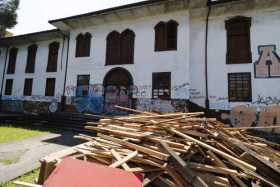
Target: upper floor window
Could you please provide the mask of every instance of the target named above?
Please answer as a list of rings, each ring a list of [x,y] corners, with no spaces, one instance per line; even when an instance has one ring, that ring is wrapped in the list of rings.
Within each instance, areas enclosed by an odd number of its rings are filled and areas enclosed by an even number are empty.
[[[119,32],[115,31],[111,32],[107,37],[107,41],[106,60],[106,65],[112,65],[129,64],[133,64],[134,62],[134,53],[135,33],[131,30],[127,29],[120,34]]]
[[[87,32],[88,33],[83,34],[79,34],[76,38],[76,57],[88,57],[90,56],[91,42],[92,35],[91,34]]]
[[[10,50],[9,57],[9,61],[8,65],[7,74],[13,74],[15,73],[16,63],[17,56],[18,50],[17,48],[11,48]]]
[[[227,39],[227,64],[251,63],[252,61],[251,47],[250,40],[250,36],[251,18],[238,16],[233,18],[226,21]]]
[[[35,67],[36,55],[38,46],[35,44],[28,47],[27,63],[26,66],[25,73],[34,73],[35,69]]]
[[[47,72],[56,72],[57,70],[58,52],[59,54],[59,44],[58,42],[54,42],[50,44],[49,47],[48,63],[47,66]]]
[[[172,20],[171,20],[167,22],[160,22],[156,25],[154,29],[155,31],[155,51],[162,51],[173,50],[177,50],[177,41],[178,25],[179,25],[176,21]]]

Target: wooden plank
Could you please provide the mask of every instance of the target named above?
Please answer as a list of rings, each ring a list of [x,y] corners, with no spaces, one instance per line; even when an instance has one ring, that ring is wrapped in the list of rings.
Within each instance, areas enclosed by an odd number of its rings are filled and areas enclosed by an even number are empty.
[[[116,161],[121,161],[122,160],[122,156],[117,152],[113,149],[112,148],[111,152],[113,156],[118,160]],[[127,172],[130,168],[127,163],[123,163],[122,166]]]
[[[25,182],[17,181],[12,182],[17,185],[23,186],[26,187],[42,187],[42,185],[33,184]]]
[[[168,144],[162,141],[161,140],[161,145],[164,149],[165,150],[169,153],[171,157],[173,162],[174,162],[177,167],[178,172],[179,172],[184,179],[184,180],[190,184],[193,184],[194,186],[201,187],[208,187],[208,185],[199,177],[193,174],[193,171],[189,169],[189,168],[186,162],[175,153],[168,145]]]
[[[237,164],[242,166],[252,171],[256,171],[256,167],[253,166],[245,162],[230,155],[215,148],[198,140],[191,137],[178,131],[174,129],[171,129],[171,132],[173,132],[179,136],[180,136],[188,140],[189,141],[193,142],[199,145],[212,151],[229,160],[234,163],[238,163]]]
[[[140,152],[142,152],[151,156],[158,159],[167,161],[169,156],[168,155],[151,149],[141,146],[128,142],[124,141],[120,139],[105,135],[101,134],[98,135],[98,136],[106,140],[107,140],[118,143],[119,144],[125,146],[129,148],[134,149]]]
[[[110,165],[109,167],[116,168],[122,165],[133,158],[137,156],[138,152],[139,151],[135,151],[131,153],[125,157],[120,160],[119,160],[116,162]]]

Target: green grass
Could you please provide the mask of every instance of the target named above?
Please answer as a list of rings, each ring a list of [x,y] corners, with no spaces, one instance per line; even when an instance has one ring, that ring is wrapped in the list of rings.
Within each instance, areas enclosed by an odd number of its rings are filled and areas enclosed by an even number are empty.
[[[14,141],[18,141],[33,137],[44,135],[48,133],[47,131],[42,131],[37,129],[33,130],[34,129],[21,128],[23,127],[7,126],[8,125],[2,126],[0,124],[0,144],[2,143],[6,143]]]
[[[2,184],[0,184],[0,187],[17,187],[17,185],[13,184],[13,181],[18,181],[32,183],[34,184],[39,175],[39,171],[41,170],[37,169],[20,177],[12,181]]]
[[[14,160],[7,159],[1,160],[0,158],[0,162],[4,164],[5,165],[10,165],[14,163],[15,163]]]

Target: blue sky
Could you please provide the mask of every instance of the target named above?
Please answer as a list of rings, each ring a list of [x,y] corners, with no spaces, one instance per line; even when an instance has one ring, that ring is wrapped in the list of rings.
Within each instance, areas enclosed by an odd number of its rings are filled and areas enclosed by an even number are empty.
[[[121,5],[128,4],[141,1],[142,0],[20,0],[20,4],[18,12],[18,23],[13,29],[9,30],[16,35],[45,30],[54,28],[49,24],[48,25],[48,20],[50,20],[65,17],[83,13],[94,11],[107,8]]]

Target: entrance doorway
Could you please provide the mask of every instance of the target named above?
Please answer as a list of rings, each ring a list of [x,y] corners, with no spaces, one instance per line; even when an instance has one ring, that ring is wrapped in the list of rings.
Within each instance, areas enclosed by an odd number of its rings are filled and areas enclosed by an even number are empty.
[[[126,69],[122,68],[114,68],[107,73],[104,79],[103,85],[104,87],[104,108],[105,112],[109,113],[113,113],[117,110],[113,107],[117,105],[130,108],[132,107],[132,96],[131,89],[130,89],[133,84],[133,79],[131,75]]]

